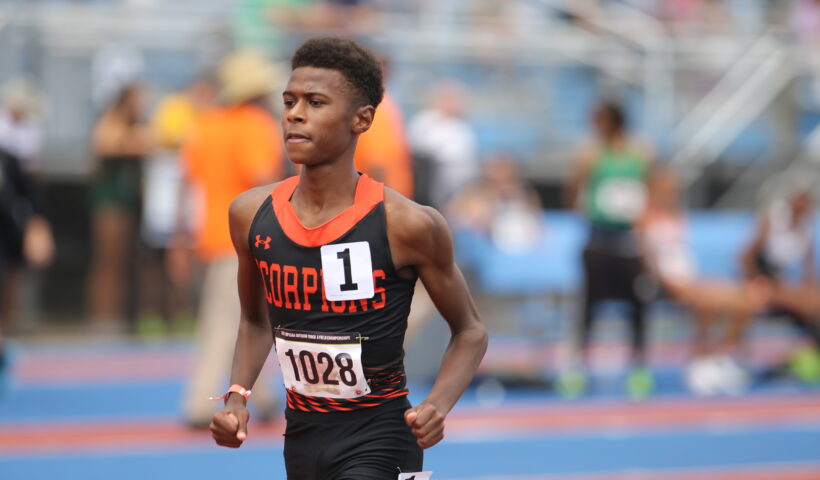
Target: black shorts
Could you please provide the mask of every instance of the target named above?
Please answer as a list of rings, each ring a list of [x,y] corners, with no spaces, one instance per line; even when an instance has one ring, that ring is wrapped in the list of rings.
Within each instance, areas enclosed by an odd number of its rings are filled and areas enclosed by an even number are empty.
[[[381,406],[350,412],[317,413],[286,410],[287,425],[285,435],[284,454],[288,480],[396,480],[401,473],[422,471],[423,452],[403,418],[404,412],[410,405],[406,398],[401,398]]]

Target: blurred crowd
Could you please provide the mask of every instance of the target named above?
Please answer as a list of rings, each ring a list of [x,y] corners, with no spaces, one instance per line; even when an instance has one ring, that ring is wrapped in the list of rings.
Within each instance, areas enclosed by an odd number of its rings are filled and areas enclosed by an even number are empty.
[[[627,377],[627,392],[634,398],[642,398],[654,390],[654,378],[647,364],[647,304],[657,300],[670,301],[691,311],[694,323],[692,358],[686,381],[692,391],[704,395],[740,393],[750,384],[748,374],[741,366],[744,360],[744,334],[753,317],[776,315],[797,325],[807,338],[807,348],[799,348],[792,360],[795,373],[810,384],[820,381],[820,316],[820,304],[816,301],[820,286],[815,279],[812,196],[808,185],[781,192],[782,196],[760,214],[758,224],[746,248],[736,253],[742,276],[734,279],[714,279],[701,275],[689,241],[682,181],[672,168],[658,161],[651,148],[628,132],[626,115],[615,103],[603,103],[592,113],[593,137],[580,146],[567,190],[568,201],[588,219],[588,236],[582,254],[583,279],[580,298],[578,353],[571,368],[560,377],[557,387],[568,396],[580,395],[586,386],[583,364],[598,303],[615,299],[627,302],[632,336],[632,368]]]
[[[187,86],[159,95],[142,81],[143,66],[130,53],[99,61],[100,112],[88,136],[92,160],[87,184],[91,254],[85,280],[85,317],[89,332],[151,339],[196,334],[197,358],[184,404],[186,420],[194,426],[208,423],[211,407],[204,399],[220,390],[230,361],[239,310],[234,287],[236,264],[227,223],[227,210],[232,198],[251,187],[272,183],[297,172],[284,156],[278,117],[279,95],[288,76],[287,55],[303,38],[322,32],[366,38],[380,30],[388,11],[420,11],[450,17],[466,11],[474,16],[527,15],[527,2],[482,1],[404,2],[385,0],[243,0],[237,3],[233,35],[234,50],[211,68],[188,72]],[[695,331],[687,380],[693,391],[704,394],[737,393],[750,382],[743,366],[744,333],[756,318],[775,315],[796,325],[807,341],[787,360],[794,374],[808,383],[820,383],[820,289],[813,256],[812,189],[796,187],[760,212],[758,225],[745,249],[736,253],[743,274],[733,279],[713,279],[700,276],[688,242],[684,187],[678,174],[657,156],[650,142],[630,132],[628,115],[618,101],[606,100],[590,112],[590,139],[580,141],[565,188],[566,208],[577,210],[588,226],[586,241],[577,261],[584,278],[578,296],[576,356],[559,378],[556,387],[567,397],[580,396],[588,386],[585,360],[599,303],[615,299],[627,302],[633,360],[626,387],[635,399],[652,394],[655,381],[647,357],[647,304],[660,300],[676,303],[691,312]],[[404,195],[444,211],[454,230],[489,239],[500,250],[525,254],[539,249],[550,226],[544,224],[541,195],[527,179],[519,158],[507,151],[481,152],[478,132],[470,121],[471,87],[448,77],[429,83],[424,107],[408,116],[389,89],[370,130],[359,139],[356,167]],[[39,271],[47,268],[55,254],[55,236],[44,212],[42,154],[49,108],[33,77],[4,78],[0,101],[0,370],[7,361],[1,342],[15,327],[22,287],[35,289]],[[795,36],[816,52],[820,50],[820,1],[633,0],[618,3],[657,18],[675,32],[694,28],[757,35],[773,22],[793,27]],[[605,0],[549,1],[561,21],[587,22],[602,16],[613,3]],[[432,310],[422,291],[418,292],[411,331],[419,331]],[[256,406],[271,414],[274,400],[259,393]],[[389,77],[391,64],[388,53],[380,51]],[[501,123],[513,111],[501,111],[496,119]]]

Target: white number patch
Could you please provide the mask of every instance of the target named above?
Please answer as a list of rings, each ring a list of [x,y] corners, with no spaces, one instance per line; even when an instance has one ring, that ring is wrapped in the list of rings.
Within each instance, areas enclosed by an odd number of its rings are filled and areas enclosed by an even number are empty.
[[[349,243],[325,245],[320,248],[322,263],[324,287],[326,298],[331,301],[337,301],[367,299],[374,297],[374,285],[370,247],[368,242]]]
[[[634,180],[613,178],[603,182],[598,191],[596,201],[600,209],[606,214],[615,219],[626,221],[634,221],[643,213],[646,203],[646,195],[645,186],[640,182]]]
[[[365,377],[361,360],[361,337],[355,333],[345,333],[341,334],[275,329],[275,338],[276,350],[286,389],[306,396],[336,398],[356,398],[367,394],[371,391]]]

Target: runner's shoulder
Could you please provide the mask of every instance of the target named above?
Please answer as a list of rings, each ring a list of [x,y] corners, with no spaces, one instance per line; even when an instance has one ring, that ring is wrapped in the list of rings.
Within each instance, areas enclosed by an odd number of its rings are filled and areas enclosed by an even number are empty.
[[[235,197],[229,208],[229,216],[233,222],[238,221],[249,225],[262,204],[270,195],[273,190],[280,182],[276,182],[271,184],[255,187],[248,190]]]
[[[384,200],[388,232],[403,244],[414,245],[423,245],[428,243],[443,231],[448,231],[445,219],[436,209],[428,206],[421,205],[409,199],[392,189],[385,187],[385,193]]]

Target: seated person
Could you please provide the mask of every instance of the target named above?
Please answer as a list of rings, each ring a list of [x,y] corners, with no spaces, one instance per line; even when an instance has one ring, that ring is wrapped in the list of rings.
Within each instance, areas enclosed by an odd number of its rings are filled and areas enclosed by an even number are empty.
[[[692,373],[703,363],[720,363],[723,369],[732,371],[735,379],[734,389],[742,389],[746,382],[745,375],[730,356],[736,350],[751,315],[766,306],[771,294],[769,284],[764,279],[753,277],[740,283],[727,280],[707,279],[698,276],[696,261],[688,245],[686,216],[681,206],[680,184],[677,177],[668,169],[656,168],[649,178],[649,197],[646,211],[638,226],[648,270],[653,274],[666,296],[692,310],[696,319],[694,360],[690,369],[689,382],[691,389],[698,390],[691,380]],[[710,331],[723,316],[729,320],[722,339],[710,344]]]
[[[817,320],[820,315],[820,287],[815,277],[812,214],[812,199],[810,191],[804,188],[797,188],[790,193],[787,199],[774,202],[760,217],[753,239],[743,252],[741,258],[744,273],[747,278],[762,276],[770,281],[772,292],[769,304],[773,311],[784,314],[808,335],[811,344],[795,353],[789,362],[792,372],[799,378],[809,383],[820,383],[820,325]]]

